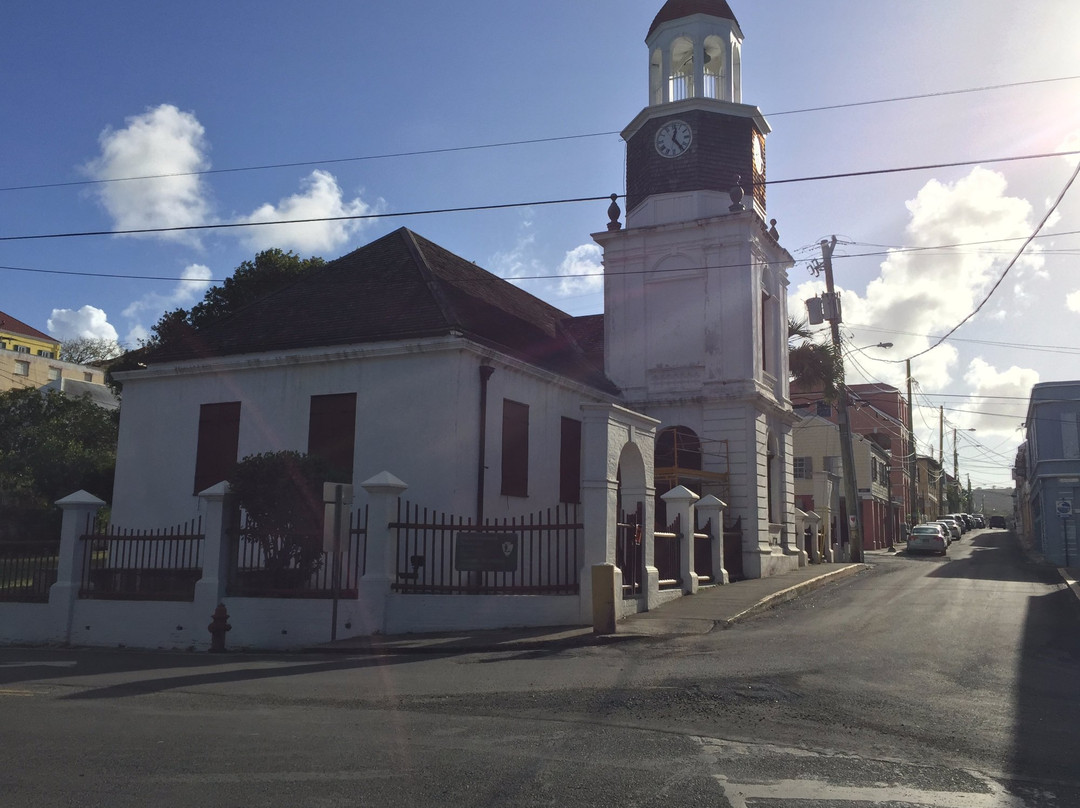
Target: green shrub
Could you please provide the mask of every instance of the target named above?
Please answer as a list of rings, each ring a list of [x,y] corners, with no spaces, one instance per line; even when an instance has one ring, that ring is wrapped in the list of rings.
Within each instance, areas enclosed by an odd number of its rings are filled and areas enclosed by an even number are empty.
[[[248,539],[258,544],[264,555],[267,574],[275,587],[294,588],[308,579],[322,565],[322,530],[323,516],[322,485],[328,476],[325,463],[319,458],[292,451],[281,451],[248,456],[238,463],[229,482],[240,506],[246,513],[245,533]]]

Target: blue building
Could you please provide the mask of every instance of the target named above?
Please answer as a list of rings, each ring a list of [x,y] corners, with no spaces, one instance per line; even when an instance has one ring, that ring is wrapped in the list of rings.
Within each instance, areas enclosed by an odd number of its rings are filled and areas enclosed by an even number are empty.
[[[1043,382],[1033,387],[1026,420],[1026,458],[1023,480],[1018,480],[1019,508],[1027,515],[1025,527],[1032,547],[1041,552],[1047,561],[1062,566],[1080,566],[1080,548],[1077,541],[1077,520],[1080,509],[1080,381]]]

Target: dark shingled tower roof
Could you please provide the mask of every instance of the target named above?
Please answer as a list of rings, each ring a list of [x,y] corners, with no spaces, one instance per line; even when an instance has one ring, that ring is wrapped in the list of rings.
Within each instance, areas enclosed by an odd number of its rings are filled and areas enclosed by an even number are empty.
[[[696,14],[705,14],[738,22],[726,0],[668,0],[654,20],[649,30],[649,36],[662,24]]]

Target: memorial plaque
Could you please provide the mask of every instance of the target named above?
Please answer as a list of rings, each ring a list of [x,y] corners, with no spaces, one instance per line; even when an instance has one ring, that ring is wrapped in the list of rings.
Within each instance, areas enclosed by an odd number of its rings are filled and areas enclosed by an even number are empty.
[[[455,557],[455,570],[463,572],[516,572],[518,564],[518,535],[510,533],[459,533],[456,540]]]

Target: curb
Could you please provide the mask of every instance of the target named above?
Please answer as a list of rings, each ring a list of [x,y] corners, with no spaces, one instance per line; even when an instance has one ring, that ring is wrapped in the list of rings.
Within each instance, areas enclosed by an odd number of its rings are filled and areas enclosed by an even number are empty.
[[[763,599],[747,609],[730,618],[716,623],[718,627],[726,629],[750,617],[795,599],[800,596],[816,590],[836,581],[852,576],[860,572],[870,569],[870,565],[863,563],[848,566],[822,575],[775,593]]]
[[[1068,589],[1071,590],[1078,600],[1080,600],[1080,583],[1073,578],[1073,574],[1070,569],[1062,568],[1057,568],[1058,573]]]
[[[688,632],[648,632],[622,631],[609,635],[597,635],[588,627],[561,629],[561,636],[520,639],[515,638],[466,641],[435,637],[397,641],[392,640],[360,642],[353,645],[317,646],[301,649],[301,653],[368,656],[426,655],[456,655],[468,653],[523,652],[598,646],[684,635]],[[845,566],[771,594],[730,618],[712,621],[711,629],[699,633],[706,634],[717,629],[726,629],[752,616],[766,611],[830,584],[871,568],[870,564],[860,563]]]

